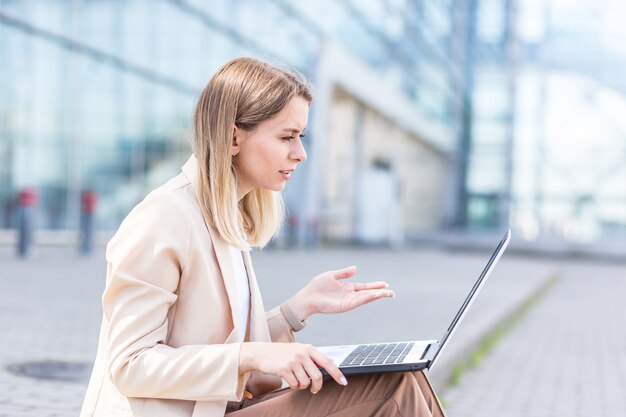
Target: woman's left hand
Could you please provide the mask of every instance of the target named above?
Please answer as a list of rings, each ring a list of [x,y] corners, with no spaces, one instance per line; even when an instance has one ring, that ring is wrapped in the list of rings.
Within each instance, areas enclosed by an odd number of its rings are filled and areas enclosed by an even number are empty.
[[[315,277],[290,300],[290,305],[298,317],[303,319],[315,313],[339,313],[348,311],[367,303],[386,297],[395,297],[394,292],[387,289],[388,284],[383,281],[364,283],[356,283],[345,280],[354,276],[357,271],[356,265],[338,270],[325,272]]]

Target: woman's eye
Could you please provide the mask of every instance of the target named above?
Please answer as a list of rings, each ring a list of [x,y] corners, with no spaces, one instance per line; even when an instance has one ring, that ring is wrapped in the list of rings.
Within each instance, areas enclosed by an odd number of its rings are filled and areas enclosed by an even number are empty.
[[[290,141],[296,138],[295,136],[284,136],[286,137],[282,137],[281,139],[286,141]],[[301,139],[304,139],[305,137],[305,135],[304,134],[300,134],[298,137]]]

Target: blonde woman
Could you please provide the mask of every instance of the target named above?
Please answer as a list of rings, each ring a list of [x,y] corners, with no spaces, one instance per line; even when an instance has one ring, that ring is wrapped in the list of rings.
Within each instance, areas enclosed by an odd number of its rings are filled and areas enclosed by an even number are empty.
[[[310,345],[295,343],[293,333],[302,328],[307,318],[316,313],[340,313],[392,294],[384,282],[361,284],[345,280],[357,273],[354,267],[321,273],[287,301],[266,314],[249,255],[250,247],[263,247],[279,229],[283,216],[280,192],[306,155],[301,142],[312,97],[308,84],[298,75],[250,58],[240,58],[223,65],[212,78],[199,98],[194,119],[194,154],[182,168],[182,173],[148,195],[125,219],[107,247],[107,277],[103,300],[103,318],[97,355],[81,414],[85,417],[144,416],[148,417],[287,416],[344,416],[393,415],[420,416],[443,415],[442,408],[423,373],[403,373],[353,377],[347,380],[334,363]],[[333,379],[323,381],[319,367],[324,368]],[[290,386],[281,390],[281,378]]]

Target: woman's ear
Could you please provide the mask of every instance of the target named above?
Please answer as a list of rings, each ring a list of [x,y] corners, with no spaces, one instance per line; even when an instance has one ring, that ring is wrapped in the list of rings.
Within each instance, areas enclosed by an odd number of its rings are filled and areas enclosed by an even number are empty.
[[[242,138],[242,131],[235,125],[233,125],[232,137],[231,152],[231,156],[235,156],[239,153],[240,149],[240,146]]]

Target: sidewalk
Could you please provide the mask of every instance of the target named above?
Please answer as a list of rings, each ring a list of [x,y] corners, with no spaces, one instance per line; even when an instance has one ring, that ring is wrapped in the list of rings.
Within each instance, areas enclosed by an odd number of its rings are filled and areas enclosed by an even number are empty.
[[[15,259],[12,248],[0,247],[0,324],[4,330],[0,352],[0,416],[64,416],[77,415],[82,402],[91,363],[94,359],[101,316],[100,297],[104,283],[105,265],[102,248],[89,258],[79,258],[71,248],[40,248],[29,261]],[[314,317],[307,328],[298,334],[298,340],[319,345],[441,337],[490,255],[486,252],[469,254],[421,249],[397,251],[383,249],[339,250],[271,251],[253,254],[257,275],[267,309],[275,305],[304,285],[313,275],[325,270],[356,264],[359,268],[358,281],[385,279],[396,292],[397,298],[383,300],[346,314]],[[441,388],[458,356],[467,353],[482,335],[509,313],[547,280],[554,269],[552,263],[505,255],[436,368],[430,374],[436,385]],[[62,361],[71,366],[85,365],[82,372],[74,373],[77,382],[30,378],[9,372],[17,365],[38,361]]]
[[[562,266],[558,272],[560,279],[543,300],[507,335],[475,370],[464,375],[458,386],[444,394],[449,416],[513,417],[610,416],[622,416],[626,414],[626,331],[623,324],[626,313],[626,266],[571,262]]]

